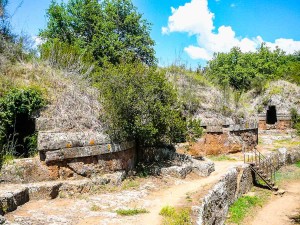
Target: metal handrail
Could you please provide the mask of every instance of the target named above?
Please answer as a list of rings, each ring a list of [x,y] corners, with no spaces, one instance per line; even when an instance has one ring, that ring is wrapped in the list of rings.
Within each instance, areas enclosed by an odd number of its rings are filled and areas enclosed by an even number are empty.
[[[275,184],[276,176],[276,169],[274,165],[270,162],[270,159],[266,158],[261,152],[256,149],[250,151],[250,153],[254,153],[254,157],[249,157],[249,153],[248,155],[243,149],[244,155],[244,163],[253,163],[260,168],[267,174],[270,174],[270,180],[274,181]],[[262,178],[261,174],[257,171],[251,166],[251,169],[255,172]],[[267,184],[270,188],[270,186],[265,179],[263,179]]]

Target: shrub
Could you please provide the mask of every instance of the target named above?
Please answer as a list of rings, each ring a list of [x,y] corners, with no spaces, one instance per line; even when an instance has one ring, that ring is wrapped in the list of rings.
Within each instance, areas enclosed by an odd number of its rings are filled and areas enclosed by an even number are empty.
[[[107,128],[108,133],[113,141],[134,140],[140,145],[155,145],[161,143],[173,143],[181,141],[185,139],[186,131],[186,123],[181,115],[176,93],[172,86],[167,80],[164,74],[159,72],[154,68],[150,68],[138,63],[133,64],[121,64],[116,66],[108,65],[105,68],[95,75],[94,79],[101,93],[101,101],[103,104],[104,112],[101,117]]]
[[[197,119],[190,119],[192,120],[188,121],[187,128],[188,126],[188,140],[191,141],[196,141],[196,139],[201,137],[203,133],[203,128],[201,126],[201,120]]]
[[[35,126],[34,128],[34,122],[31,117],[35,111],[40,109],[45,105],[45,101],[42,96],[42,93],[38,89],[34,88],[25,88],[21,89],[13,89],[6,93],[4,95],[0,100],[0,153],[2,156],[7,154],[28,156],[36,147],[36,138],[34,135]]]

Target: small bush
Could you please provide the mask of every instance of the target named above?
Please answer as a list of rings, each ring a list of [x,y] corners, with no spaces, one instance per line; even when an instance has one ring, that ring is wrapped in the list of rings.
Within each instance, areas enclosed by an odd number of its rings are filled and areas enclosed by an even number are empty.
[[[200,138],[202,136],[203,132],[203,128],[201,126],[201,120],[195,119],[191,119],[193,120],[188,121],[187,125],[188,127],[188,140],[191,141],[196,141],[196,139]]]
[[[149,213],[149,211],[145,209],[141,208],[141,209],[134,208],[136,209],[122,209],[116,210],[116,212],[118,215],[125,216],[131,216],[139,214],[148,213]]]
[[[21,155],[26,157],[33,154],[36,148],[36,135],[34,135],[35,128],[33,119],[31,118],[34,112],[39,109],[43,107],[46,103],[43,98],[42,94],[38,89],[34,88],[24,88],[22,89],[13,89],[0,98],[0,155],[4,156],[5,155]]]

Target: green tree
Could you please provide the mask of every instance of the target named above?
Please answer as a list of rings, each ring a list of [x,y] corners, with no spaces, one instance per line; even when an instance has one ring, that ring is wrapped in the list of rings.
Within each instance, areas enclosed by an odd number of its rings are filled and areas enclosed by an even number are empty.
[[[231,87],[235,90],[241,92],[256,88],[257,90],[261,90],[267,81],[278,79],[284,76],[288,70],[287,66],[287,62],[293,60],[293,57],[286,55],[283,51],[277,48],[272,52],[263,42],[256,52],[252,52],[242,53],[238,47],[233,47],[229,53],[216,53],[213,58],[213,59],[208,62],[208,66],[206,74],[211,80],[224,88]]]
[[[49,42],[57,39],[63,42],[80,48],[81,53],[88,51],[92,53],[94,59],[101,65],[107,62],[117,64],[123,61],[131,62],[137,60],[149,65],[156,65],[155,53],[153,48],[154,42],[150,36],[150,25],[146,20],[142,19],[142,15],[139,13],[130,0],[106,0],[99,2],[96,0],[69,0],[68,3],[64,3],[58,4],[53,0],[47,12],[48,22],[47,27],[40,32],[40,36],[44,38]]]
[[[140,145],[153,145],[161,143],[172,143],[184,140],[186,136],[186,124],[181,115],[178,105],[176,92],[168,81],[163,73],[157,71],[153,68],[146,68],[142,63],[126,64],[122,63],[116,66],[108,65],[95,76],[95,81],[98,85],[99,89],[101,93],[104,110],[102,119],[108,129],[110,137],[113,141],[134,140]]]

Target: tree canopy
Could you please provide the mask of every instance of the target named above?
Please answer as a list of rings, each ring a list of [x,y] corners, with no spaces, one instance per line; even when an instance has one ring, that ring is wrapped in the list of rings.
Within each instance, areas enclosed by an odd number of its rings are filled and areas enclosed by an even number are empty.
[[[259,49],[255,52],[248,52],[244,53],[237,47],[232,48],[229,53],[215,53],[213,59],[208,62],[206,73],[209,78],[222,87],[231,87],[238,91],[246,91],[255,88],[260,89],[266,81],[278,79],[283,77],[289,79],[287,76],[291,70],[297,66],[292,63],[296,61],[296,57],[292,55],[288,55],[280,49],[278,48],[272,51],[263,43]]]
[[[123,61],[129,62],[140,61],[150,66],[156,64],[155,53],[153,48],[154,42],[150,36],[150,23],[143,19],[141,14],[137,10],[130,0],[104,0],[99,2],[96,0],[69,0],[68,2],[59,4],[53,1],[47,11],[48,23],[46,28],[40,32],[40,36],[49,42],[57,40],[79,48],[82,53],[87,52],[91,53],[95,61],[101,65],[105,62],[109,62],[115,65]]]

